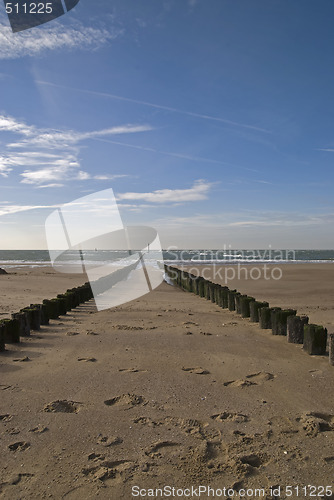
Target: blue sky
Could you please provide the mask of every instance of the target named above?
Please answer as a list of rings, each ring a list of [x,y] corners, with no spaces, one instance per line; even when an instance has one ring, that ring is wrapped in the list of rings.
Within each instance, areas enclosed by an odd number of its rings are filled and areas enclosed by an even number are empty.
[[[55,207],[99,190],[113,187],[124,223],[153,226],[158,229],[163,247],[221,248],[225,245],[236,248],[333,248],[334,210],[333,200],[334,118],[334,33],[333,29],[334,5],[332,0],[323,0],[320,4],[307,0],[118,0],[80,1],[75,9],[57,20],[21,33],[12,34],[4,10],[0,5],[0,214],[1,248],[45,248],[44,220]]]

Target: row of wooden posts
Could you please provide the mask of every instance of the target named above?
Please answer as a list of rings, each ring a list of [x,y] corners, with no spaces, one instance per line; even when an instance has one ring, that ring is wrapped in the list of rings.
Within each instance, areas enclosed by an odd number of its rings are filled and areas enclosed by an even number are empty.
[[[298,316],[296,310],[292,309],[283,309],[279,307],[270,307],[268,302],[262,301],[258,301],[253,297],[242,294],[235,289],[232,290],[227,287],[210,281],[200,276],[196,276],[184,270],[165,265],[165,272],[173,283],[185,290],[196,294],[207,299],[221,307],[240,314],[244,318],[249,318],[251,322],[258,322],[261,329],[271,329],[273,335],[278,335],[287,336],[287,341],[291,343],[303,344],[303,348],[309,355],[325,355],[327,344],[327,329],[322,326],[308,323],[309,319],[307,316]],[[334,334],[330,334],[328,339],[329,341],[329,363],[334,366]]]
[[[4,319],[0,321],[0,352],[5,350],[5,344],[19,343],[21,337],[29,336],[31,330],[39,330],[42,325],[48,325],[50,319],[56,319],[85,302],[93,298],[92,290],[89,282],[85,284],[68,290],[63,294],[59,294],[56,298],[43,300],[42,304],[32,304],[11,315],[11,319]]]

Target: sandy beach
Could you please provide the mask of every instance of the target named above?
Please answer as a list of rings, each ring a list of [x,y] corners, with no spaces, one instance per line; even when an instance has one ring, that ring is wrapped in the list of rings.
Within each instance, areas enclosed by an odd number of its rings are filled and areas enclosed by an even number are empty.
[[[200,498],[239,498],[238,491],[249,490],[242,498],[309,498],[326,492],[326,486],[332,486],[334,467],[334,368],[329,365],[327,356],[309,356],[297,345],[288,344],[285,337],[277,337],[235,314],[219,307],[204,299],[164,283],[139,299],[110,310],[97,313],[93,301],[84,304],[14,345],[6,345],[7,352],[0,354],[0,434],[1,438],[0,499],[110,499],[153,498],[149,490],[166,486],[183,489],[185,499],[189,488],[210,487],[227,494],[214,497],[203,490]],[[311,321],[323,324],[333,331],[333,266],[319,265],[287,265],[281,281],[230,281],[227,285],[279,306],[297,307],[298,313],[308,314]],[[0,276],[3,316],[27,304],[51,297],[87,280],[77,276],[48,275],[49,269]]]

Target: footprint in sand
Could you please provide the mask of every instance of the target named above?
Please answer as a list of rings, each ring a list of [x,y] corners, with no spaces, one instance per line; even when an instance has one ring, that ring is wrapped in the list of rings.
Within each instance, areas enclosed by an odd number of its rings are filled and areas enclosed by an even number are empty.
[[[200,367],[193,367],[195,368],[187,367],[182,367],[182,370],[188,372],[203,375],[209,374],[210,373],[209,371],[204,369]]]
[[[44,426],[40,424],[39,425],[29,430],[29,432],[32,432],[37,434],[41,434],[49,430],[48,427]]]
[[[96,336],[100,335],[99,334],[93,331],[90,330],[86,332],[86,335]]]
[[[120,406],[127,407],[127,409],[134,407],[134,406],[147,404],[147,403],[143,397],[133,394],[127,393],[129,394],[124,394],[105,401],[104,402],[105,405],[110,406]]]
[[[258,384],[249,380],[239,379],[237,380],[229,381],[222,384],[225,386],[238,387],[242,387],[240,388],[256,385]]]
[[[21,358],[13,359],[13,362],[26,362],[30,361],[30,358],[26,356],[26,357]]]
[[[96,362],[97,360],[96,358],[92,357],[85,357],[81,358],[78,358],[78,361],[91,362]]]
[[[16,435],[20,433],[21,431],[17,428],[10,428],[12,429],[7,429],[6,432],[10,435]]]
[[[122,460],[112,461],[108,460],[106,461],[102,461],[100,464],[89,467],[82,469],[83,475],[87,476],[96,481],[106,482],[109,479],[115,479],[119,475],[123,473],[128,469],[132,467],[133,462],[128,460]]]
[[[2,414],[4,415],[0,415],[0,421],[3,422],[9,422],[13,417],[12,415],[8,414]]]
[[[104,458],[106,457],[98,453],[94,453],[94,452],[90,454],[89,454],[87,458],[89,459],[87,460],[91,460],[96,462],[97,461],[106,459]]]
[[[46,405],[43,409],[44,412],[63,413],[78,413],[82,404],[82,403],[65,400],[57,400]]]
[[[161,456],[161,450],[165,450],[165,449],[179,446],[179,443],[174,442],[170,441],[158,441],[154,443],[145,451],[145,454],[152,457],[156,457]]]
[[[224,383],[223,385],[226,386],[237,387],[241,387],[241,388],[264,383],[266,381],[273,380],[276,376],[272,374],[267,372],[256,372],[258,373],[251,374],[246,376],[246,379],[241,379],[229,381]]]
[[[79,332],[67,332],[66,335],[69,336],[76,336],[80,334]]]
[[[258,373],[251,374],[246,376],[247,379],[250,379],[257,382],[258,383],[262,383],[266,381],[273,380],[275,377],[275,375],[271,373],[267,372],[256,372]]]
[[[30,447],[30,443],[22,441],[21,441],[9,445],[8,448],[12,451],[24,451]]]
[[[123,442],[123,439],[117,436],[110,437],[106,436],[102,436],[101,433],[97,438],[97,443],[103,446],[108,447],[120,444]]]
[[[228,421],[232,421],[237,423],[241,423],[248,422],[250,418],[246,415],[240,413],[236,413],[224,412],[223,413],[212,415],[210,418],[220,422]]]

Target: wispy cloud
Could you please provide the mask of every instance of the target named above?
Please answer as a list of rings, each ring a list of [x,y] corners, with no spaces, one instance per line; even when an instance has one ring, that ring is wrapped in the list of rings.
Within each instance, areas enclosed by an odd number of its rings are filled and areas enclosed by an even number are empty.
[[[6,205],[0,204],[0,216],[6,215],[13,214],[30,210],[39,209],[47,209],[56,208],[59,206],[57,205],[14,205],[16,204],[10,205]]]
[[[202,180],[196,180],[192,187],[187,189],[166,189],[156,190],[152,192],[140,193],[131,192],[119,194],[117,196],[117,201],[128,200],[135,200],[153,204],[178,203],[197,201],[205,200],[212,185],[213,184]]]
[[[114,30],[97,28],[86,26],[78,22],[66,26],[56,21],[49,25],[43,26],[35,29],[13,34],[9,26],[8,20],[4,16],[0,16],[0,59],[13,59],[30,56],[37,56],[51,51],[68,49],[95,50],[119,36],[123,32]]]
[[[153,130],[149,125],[137,125],[129,124],[98,130],[86,132],[81,132],[69,130],[41,129],[5,115],[0,115],[0,133],[10,133],[21,137],[18,141],[7,144],[7,151],[0,153],[0,176],[7,177],[14,168],[20,167],[25,169],[21,175],[23,183],[33,185],[40,188],[53,187],[62,187],[64,182],[74,180],[84,181],[89,179],[100,180],[111,180],[125,175],[117,174],[113,175],[101,173],[91,174],[81,168],[79,157],[80,143],[87,140],[110,136],[143,132]]]
[[[271,131],[254,125],[238,122],[224,118],[210,115],[193,112],[159,104],[149,102],[142,100],[138,100],[113,94],[83,89],[64,86],[41,80],[37,80],[36,83],[40,85],[45,85],[89,94],[98,96],[132,103],[149,107],[196,118],[223,123],[231,126],[243,128],[263,133],[270,134]]]
[[[25,145],[43,147],[41,148],[56,149],[65,146],[74,145],[84,140],[97,138],[103,136],[116,135],[134,133],[143,132],[152,130],[152,127],[145,125],[126,125],[95,131],[81,133],[76,131],[68,130],[70,131],[63,131],[48,129],[50,130],[41,130],[35,129],[30,132],[29,138],[25,139],[22,141],[8,144],[8,147],[12,148],[25,147]]]

